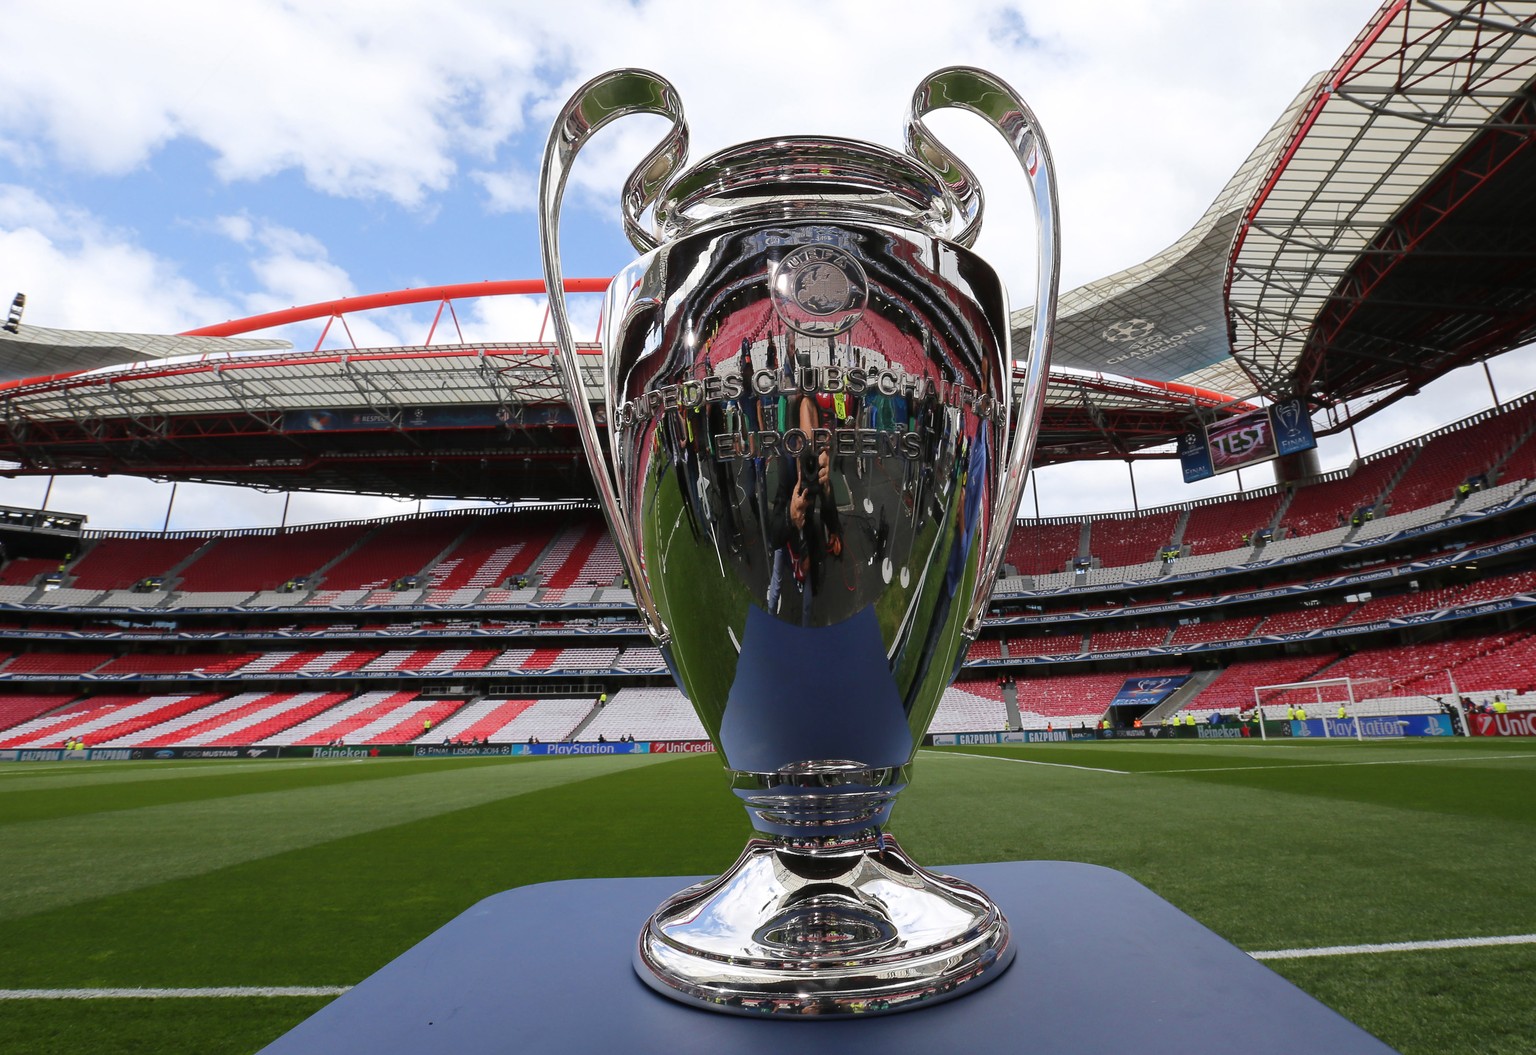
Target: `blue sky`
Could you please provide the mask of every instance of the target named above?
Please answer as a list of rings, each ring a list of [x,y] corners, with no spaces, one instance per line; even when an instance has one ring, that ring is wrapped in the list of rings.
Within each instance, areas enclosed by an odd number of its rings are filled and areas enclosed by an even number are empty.
[[[760,134],[828,133],[898,145],[908,97],[924,73],[958,62],[994,70],[1029,100],[1048,132],[1061,176],[1065,289],[1146,259],[1187,230],[1308,76],[1333,64],[1377,8],[1374,0],[954,3],[546,3],[364,2],[86,3],[12,5],[5,15],[6,61],[0,65],[0,299],[27,292],[27,322],[47,326],[168,332],[296,304],[412,286],[541,275],[533,201],[540,155],[552,115],[580,82],[608,68],[635,64],[657,70],[678,85],[694,133],[693,157]],[[565,215],[565,274],[609,276],[634,255],[615,222],[618,185],[658,134],[658,124],[636,118],[603,134],[579,161]],[[934,127],[977,168],[990,198],[980,249],[1006,276],[1026,273],[1033,250],[1024,193],[1002,145],[962,115],[939,115]],[[92,527],[160,527],[170,488],[149,482],[59,478],[48,507],[89,513]],[[283,497],[223,488],[181,487],[170,527],[266,525],[281,516]],[[1089,511],[1130,506],[1124,464],[1041,474],[1043,512]],[[1360,440],[1367,451],[1487,404],[1480,369],[1476,384],[1454,379],[1437,399],[1420,399]],[[482,302],[460,313],[482,339],[531,337],[543,305]],[[399,513],[407,508],[387,499],[294,496],[291,520]],[[426,309],[373,317],[353,330],[364,343],[420,343],[431,311]],[[1198,496],[1155,465],[1136,470],[1142,504]],[[38,505],[44,480],[0,481],[0,504]]]

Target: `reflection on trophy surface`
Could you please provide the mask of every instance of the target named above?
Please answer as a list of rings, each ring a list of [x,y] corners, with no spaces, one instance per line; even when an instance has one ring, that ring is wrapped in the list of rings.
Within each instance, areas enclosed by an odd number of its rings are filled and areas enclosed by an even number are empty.
[[[803,137],[741,144],[681,172],[688,134],[672,86],[647,71],[618,70],[584,85],[556,120],[541,184],[546,282],[560,289],[558,212],[569,164],[588,137],[614,118],[637,112],[671,117],[672,132],[631,176],[624,199],[626,231],[644,254],[611,282],[602,337],[608,449],[593,420],[563,304],[551,304],[560,363],[603,503],[646,623],[713,740],[757,834],[727,874],[669,898],[642,930],[635,959],[641,978],[669,997],[741,1014],[840,1015],[909,1009],[966,992],[1001,974],[1014,955],[1006,919],[979,889],[917,867],[882,830],[943,692],[957,672],[995,582],[1034,444],[1054,310],[1058,243],[1050,156],[1032,114],[1006,85],[980,70],[944,69],[919,86],[907,127],[908,155],[856,141]],[[952,105],[988,119],[1017,152],[1036,202],[1040,246],[1034,336],[1020,367],[1022,398],[1015,405],[1006,291],[990,267],[968,249],[981,222],[981,195],[970,173],[927,131],[922,115]]]

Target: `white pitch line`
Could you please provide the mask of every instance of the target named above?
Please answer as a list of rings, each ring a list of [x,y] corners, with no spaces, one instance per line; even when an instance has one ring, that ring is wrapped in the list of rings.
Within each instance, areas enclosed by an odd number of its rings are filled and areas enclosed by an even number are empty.
[[[1131,775],[1131,771],[1061,763],[1057,763],[966,752],[940,752],[926,750],[922,753],[941,755],[945,757],[963,757],[1033,765],[1121,775]]]
[[[1147,770],[1144,775],[1281,770],[1359,766],[1404,765],[1513,759],[1536,759],[1536,753],[1502,755],[1475,755],[1451,757],[1365,761],[1359,762],[1285,763],[1265,765]]]
[[[216,997],[338,997],[353,986],[207,986],[202,989],[0,989],[0,1000],[205,1000]]]
[[[64,989],[0,989],[0,1000],[166,999],[179,998],[279,998],[337,996],[351,990],[350,986],[292,987],[213,987],[191,988],[86,988]]]
[[[1499,936],[1325,947],[1249,952],[1250,956],[1257,960],[1276,960],[1399,952],[1527,944],[1536,944],[1536,934]]]
[[[118,988],[30,989],[0,989],[0,1001],[35,1000],[269,998],[298,998],[342,995],[350,990],[352,986],[291,987]],[[1486,947],[1529,944],[1536,944],[1536,934],[1512,935],[1258,951],[1248,952],[1251,958],[1261,961]]]

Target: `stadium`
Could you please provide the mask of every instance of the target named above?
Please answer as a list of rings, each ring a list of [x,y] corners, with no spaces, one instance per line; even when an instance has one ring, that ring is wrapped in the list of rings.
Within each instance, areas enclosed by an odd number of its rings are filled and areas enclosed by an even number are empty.
[[[1536,394],[1489,391],[1485,409],[1320,472],[1315,440],[1342,436],[1450,374],[1529,352],[1535,336],[1536,14],[1529,4],[1390,2],[1284,112],[1189,233],[1158,256],[1064,294],[1036,464],[1126,462],[1179,461],[1188,480],[1231,472],[1275,481],[1192,502],[1169,492],[1117,512],[1019,518],[983,631],[943,700],[893,828],[925,862],[1067,859],[1117,867],[1403,1052],[1526,1052],[1536,1034],[1536,914],[1529,895],[1536,775]],[[587,876],[715,874],[747,834],[705,730],[648,638],[600,508],[548,342],[464,342],[455,314],[471,301],[545,295],[537,279],[393,290],[159,335],[58,330],[28,325],[20,296],[0,336],[0,468],[13,479],[91,475],[454,502],[456,507],[380,519],[228,530],[93,531],[88,510],[0,507],[0,764],[7,946],[27,951],[0,968],[0,1051],[255,1051],[483,897],[512,886]],[[424,304],[433,319],[419,345],[359,348],[348,336],[369,312]],[[713,531],[722,514],[688,499],[674,529]],[[718,340],[768,349],[793,338],[765,325]],[[596,343],[587,345],[587,400],[602,404]],[[313,348],[277,336],[299,324],[320,328]],[[565,294],[601,293],[599,278],[567,281]],[[527,1042],[554,1044],[554,1028],[531,1022]],[[1034,319],[1017,313],[1013,340],[1026,344]]]

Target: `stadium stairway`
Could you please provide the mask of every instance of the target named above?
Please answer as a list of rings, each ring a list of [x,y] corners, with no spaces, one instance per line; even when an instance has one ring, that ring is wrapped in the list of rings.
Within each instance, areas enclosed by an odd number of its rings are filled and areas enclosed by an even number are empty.
[[[364,533],[351,544],[337,553],[307,576],[309,590],[303,593],[312,593],[323,586],[326,573],[347,558],[365,546],[368,542],[381,528],[376,527]],[[299,603],[298,598],[304,594],[297,594],[294,603]]]
[[[1423,447],[1414,447],[1401,462],[1380,492],[1372,500],[1369,507],[1372,519],[1385,515],[1390,508],[1390,496],[1393,490],[1404,478],[1423,454]],[[1345,535],[1345,541],[1352,541],[1365,527],[1366,521],[1351,525],[1351,530]]]
[[[501,730],[538,701],[532,698],[518,699],[480,698],[463,707],[439,724],[435,722],[433,729],[416,737],[415,743],[432,744],[445,740],[478,739],[499,742]]]
[[[202,544],[196,547],[173,566],[165,571],[163,578],[165,586],[165,598],[167,599],[178,583],[183,572],[207,552],[209,548],[218,541],[217,537],[211,537],[204,540]]]
[[[469,538],[477,525],[471,521],[466,519],[461,530],[437,553],[427,563],[418,573],[423,583],[430,583],[438,566],[447,559],[462,542]]]
[[[1008,730],[1018,730],[1022,728],[1022,718],[1019,706],[1016,688],[1011,679],[1005,679],[1002,685],[1002,698],[1007,711],[1008,721]]]
[[[1198,696],[1218,678],[1223,671],[1218,669],[1198,671],[1190,675],[1188,681],[1162,702],[1142,716],[1141,720],[1144,726],[1158,724],[1167,716],[1178,712],[1186,708],[1198,709]]]
[[[582,733],[602,712],[602,705],[594,700],[589,711],[574,727],[566,737],[573,741],[580,739]]]

